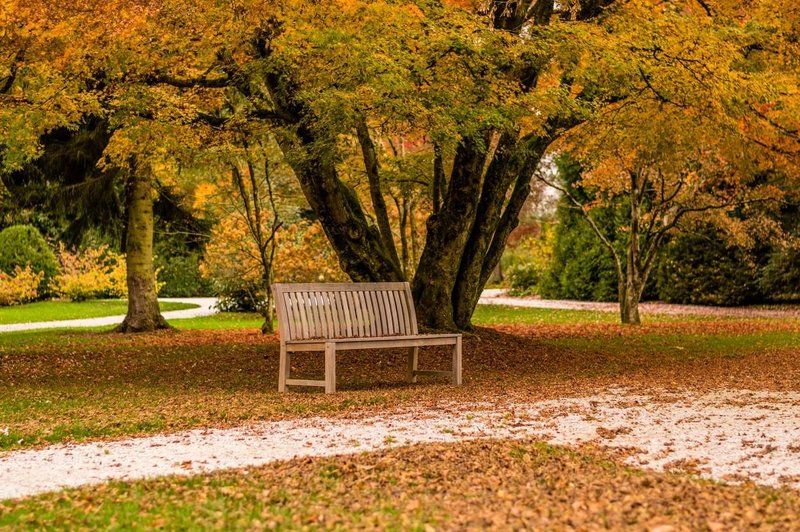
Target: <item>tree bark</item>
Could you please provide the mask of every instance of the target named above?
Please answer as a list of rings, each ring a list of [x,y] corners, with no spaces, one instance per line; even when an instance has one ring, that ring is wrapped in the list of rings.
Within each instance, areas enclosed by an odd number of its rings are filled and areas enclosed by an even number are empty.
[[[128,299],[128,309],[126,317],[116,330],[123,333],[152,331],[170,327],[160,312],[156,291],[156,282],[153,263],[153,233],[154,217],[153,213],[154,191],[150,178],[138,171],[134,166],[127,185],[126,198],[128,217],[126,243],[126,256]]]
[[[474,141],[465,139],[457,150],[452,173],[445,199],[438,213],[427,220],[427,236],[413,284],[413,291],[418,319],[425,325],[434,329],[454,330],[458,328],[454,318],[453,293],[463,252],[474,220],[480,193],[480,184],[486,155],[485,150]]]
[[[639,309],[641,290],[640,280],[635,272],[632,273],[626,272],[625,278],[620,280],[618,284],[621,323],[625,324],[638,325],[641,323]]]
[[[510,233],[518,224],[519,214],[530,193],[530,179],[550,141],[550,138],[536,137],[517,142],[514,135],[506,134],[501,137],[484,181],[474,223],[462,257],[457,280],[453,293],[454,317],[456,325],[462,329],[471,329],[471,319],[483,289],[500,260]],[[513,183],[513,189],[506,203],[507,192]]]
[[[356,132],[362,152],[366,172],[368,179],[370,195],[382,242],[391,260],[399,267],[401,266],[394,240],[387,209],[381,186],[381,180],[376,149],[371,137],[367,123],[362,116],[356,122]]]

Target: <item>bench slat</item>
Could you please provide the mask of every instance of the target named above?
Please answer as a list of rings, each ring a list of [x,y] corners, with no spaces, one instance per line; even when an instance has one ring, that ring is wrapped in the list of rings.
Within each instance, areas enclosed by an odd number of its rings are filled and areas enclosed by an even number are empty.
[[[438,346],[455,346],[458,338],[452,337],[436,337],[414,336],[410,337],[388,336],[390,337],[368,338],[336,339],[336,350],[354,350],[411,347]],[[326,341],[322,339],[313,340],[290,342],[285,345],[289,352],[319,352],[325,350]]]
[[[395,336],[417,334],[417,327],[411,292],[408,283],[330,283],[306,284],[275,284],[275,295],[281,338],[287,340],[328,339]]]

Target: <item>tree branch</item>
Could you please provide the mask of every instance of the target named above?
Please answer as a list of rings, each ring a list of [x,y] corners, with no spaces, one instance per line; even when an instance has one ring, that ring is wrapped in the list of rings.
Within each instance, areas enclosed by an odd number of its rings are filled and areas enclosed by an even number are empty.
[[[365,118],[361,116],[356,121],[356,132],[361,149],[369,185],[370,194],[382,241],[385,248],[390,257],[399,267],[400,263],[390,224],[386,205],[381,188],[381,182],[378,159],[374,143],[371,138]]]

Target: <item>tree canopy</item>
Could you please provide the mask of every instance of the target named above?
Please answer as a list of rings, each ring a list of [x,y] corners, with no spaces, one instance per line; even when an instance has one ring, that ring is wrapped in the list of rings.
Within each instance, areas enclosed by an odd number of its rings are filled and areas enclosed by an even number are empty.
[[[530,179],[547,152],[569,148],[589,166],[591,185],[612,193],[628,188],[619,169],[636,161],[671,177],[672,189],[715,192],[760,173],[794,175],[800,151],[798,69],[799,8],[790,0],[759,0],[745,4],[728,0],[578,0],[448,1],[428,0],[218,1],[208,0],[68,0],[57,3],[37,0],[6,2],[0,13],[4,30],[0,39],[0,151],[6,170],[19,169],[42,154],[44,136],[57,128],[78,128],[92,118],[107,123],[109,137],[98,164],[160,186],[181,186],[185,168],[200,164],[198,156],[245,129],[277,143],[348,276],[357,281],[401,280],[416,272],[412,282],[422,322],[434,328],[465,328],[530,191]],[[416,265],[408,266],[407,224],[399,228],[390,191],[398,185],[423,215],[425,239]],[[414,152],[413,164],[405,164],[405,151]]]

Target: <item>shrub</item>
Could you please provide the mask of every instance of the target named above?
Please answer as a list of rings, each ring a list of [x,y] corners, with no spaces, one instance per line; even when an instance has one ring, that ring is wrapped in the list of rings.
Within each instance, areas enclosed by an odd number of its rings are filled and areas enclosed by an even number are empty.
[[[206,296],[212,294],[211,282],[201,276],[199,267],[200,261],[197,254],[190,254],[186,255],[176,255],[162,258],[160,255],[156,262],[159,273],[159,280],[163,285],[161,295],[168,297],[183,297]]]
[[[758,268],[751,257],[740,248],[728,244],[720,233],[709,226],[698,231],[681,235],[675,238],[665,247],[656,276],[656,281],[659,298],[667,302],[685,304],[738,305],[755,302],[761,299],[762,295],[758,285]]]
[[[771,251],[767,259],[767,263],[760,273],[759,284],[762,293],[767,294],[772,300],[793,299],[800,299],[800,248],[796,247],[777,248]]]
[[[10,274],[0,271],[0,306],[6,306],[26,303],[35,300],[38,296],[39,287],[43,280],[44,276],[44,272],[34,272],[30,265],[23,268],[16,266],[12,274]]]
[[[541,279],[541,271],[539,267],[532,263],[516,265],[509,274],[510,294],[517,296],[532,295],[537,293],[538,286]]]
[[[61,266],[61,273],[54,281],[56,294],[74,301],[96,298],[111,297],[127,298],[126,266],[123,256],[112,251],[105,245],[95,248],[88,248],[81,251],[71,252],[62,245],[59,248],[58,255]]]
[[[258,252],[242,218],[235,216],[230,216],[221,220],[213,230],[200,269],[203,276],[211,281],[214,291],[220,298],[219,308],[228,311],[255,311],[265,298],[263,289],[262,268],[257,258]],[[342,280],[344,275],[319,223],[296,222],[281,230],[277,236],[277,244],[273,267],[273,278],[279,282],[322,282]]]
[[[572,208],[566,200],[562,199],[557,212],[559,223],[556,228],[553,246],[553,259],[548,268],[544,273],[540,285],[540,294],[544,297],[559,299],[569,299],[599,301],[617,301],[617,275],[612,256],[599,239],[581,213]],[[619,223],[619,210],[612,208],[597,208],[594,213],[597,223],[608,236],[617,235],[616,228]],[[615,245],[624,246],[624,242],[614,242]]]
[[[35,227],[28,225],[19,225],[9,227],[0,232],[0,271],[10,274],[14,274],[17,267],[24,268],[29,266],[33,273],[43,273],[43,279],[39,286],[38,297],[47,294],[52,280],[58,273],[58,262],[54,253],[42,235]]]

